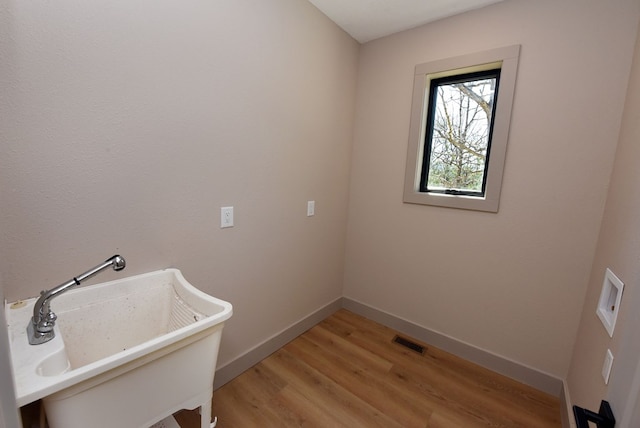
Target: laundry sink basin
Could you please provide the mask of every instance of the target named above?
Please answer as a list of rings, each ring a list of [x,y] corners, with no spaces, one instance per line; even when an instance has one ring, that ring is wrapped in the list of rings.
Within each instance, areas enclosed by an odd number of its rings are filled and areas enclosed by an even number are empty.
[[[57,315],[54,340],[38,345],[28,345],[26,329],[32,314],[35,299],[8,304],[6,309],[18,407],[43,398],[51,427],[148,427],[180,409],[203,406],[203,422],[207,412],[209,417],[213,380],[223,324],[232,314],[231,304],[203,293],[187,282],[178,269],[167,269],[67,291],[50,304]],[[144,396],[150,397],[147,404]]]

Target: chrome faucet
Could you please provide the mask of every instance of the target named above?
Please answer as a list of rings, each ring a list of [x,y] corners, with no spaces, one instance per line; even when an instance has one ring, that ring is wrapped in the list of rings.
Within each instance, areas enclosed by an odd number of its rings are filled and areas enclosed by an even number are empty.
[[[115,271],[119,271],[125,268],[126,264],[124,258],[118,255],[114,255],[103,263],[68,281],[50,290],[42,291],[40,297],[36,302],[33,311],[33,316],[27,327],[27,332],[29,343],[33,345],[41,344],[49,341],[55,337],[54,327],[57,316],[50,310],[50,301],[55,297],[63,293],[72,287],[78,285],[83,281],[95,275],[105,269],[111,266]]]

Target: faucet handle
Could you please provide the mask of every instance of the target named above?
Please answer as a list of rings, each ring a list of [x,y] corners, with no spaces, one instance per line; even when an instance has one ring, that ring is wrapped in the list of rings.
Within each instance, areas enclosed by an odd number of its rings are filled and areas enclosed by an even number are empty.
[[[50,333],[54,328],[55,323],[46,321],[41,321],[36,328],[38,333],[43,334]]]
[[[53,311],[49,311],[46,315],[38,324],[36,328],[39,333],[44,334],[48,333],[54,330],[55,322],[57,320],[57,316]]]

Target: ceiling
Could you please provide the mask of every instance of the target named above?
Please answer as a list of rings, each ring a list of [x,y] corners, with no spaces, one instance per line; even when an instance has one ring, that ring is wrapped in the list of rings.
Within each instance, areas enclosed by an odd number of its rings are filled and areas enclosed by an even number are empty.
[[[308,0],[356,40],[362,43],[391,34],[408,29],[433,21],[498,2],[504,0]]]

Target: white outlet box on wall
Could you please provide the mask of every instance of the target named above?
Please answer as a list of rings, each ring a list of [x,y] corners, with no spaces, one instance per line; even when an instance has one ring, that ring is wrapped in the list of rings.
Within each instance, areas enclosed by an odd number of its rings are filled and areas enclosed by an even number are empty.
[[[596,313],[603,324],[609,335],[611,338],[613,335],[623,292],[624,284],[611,270],[607,268],[599,301]]]

